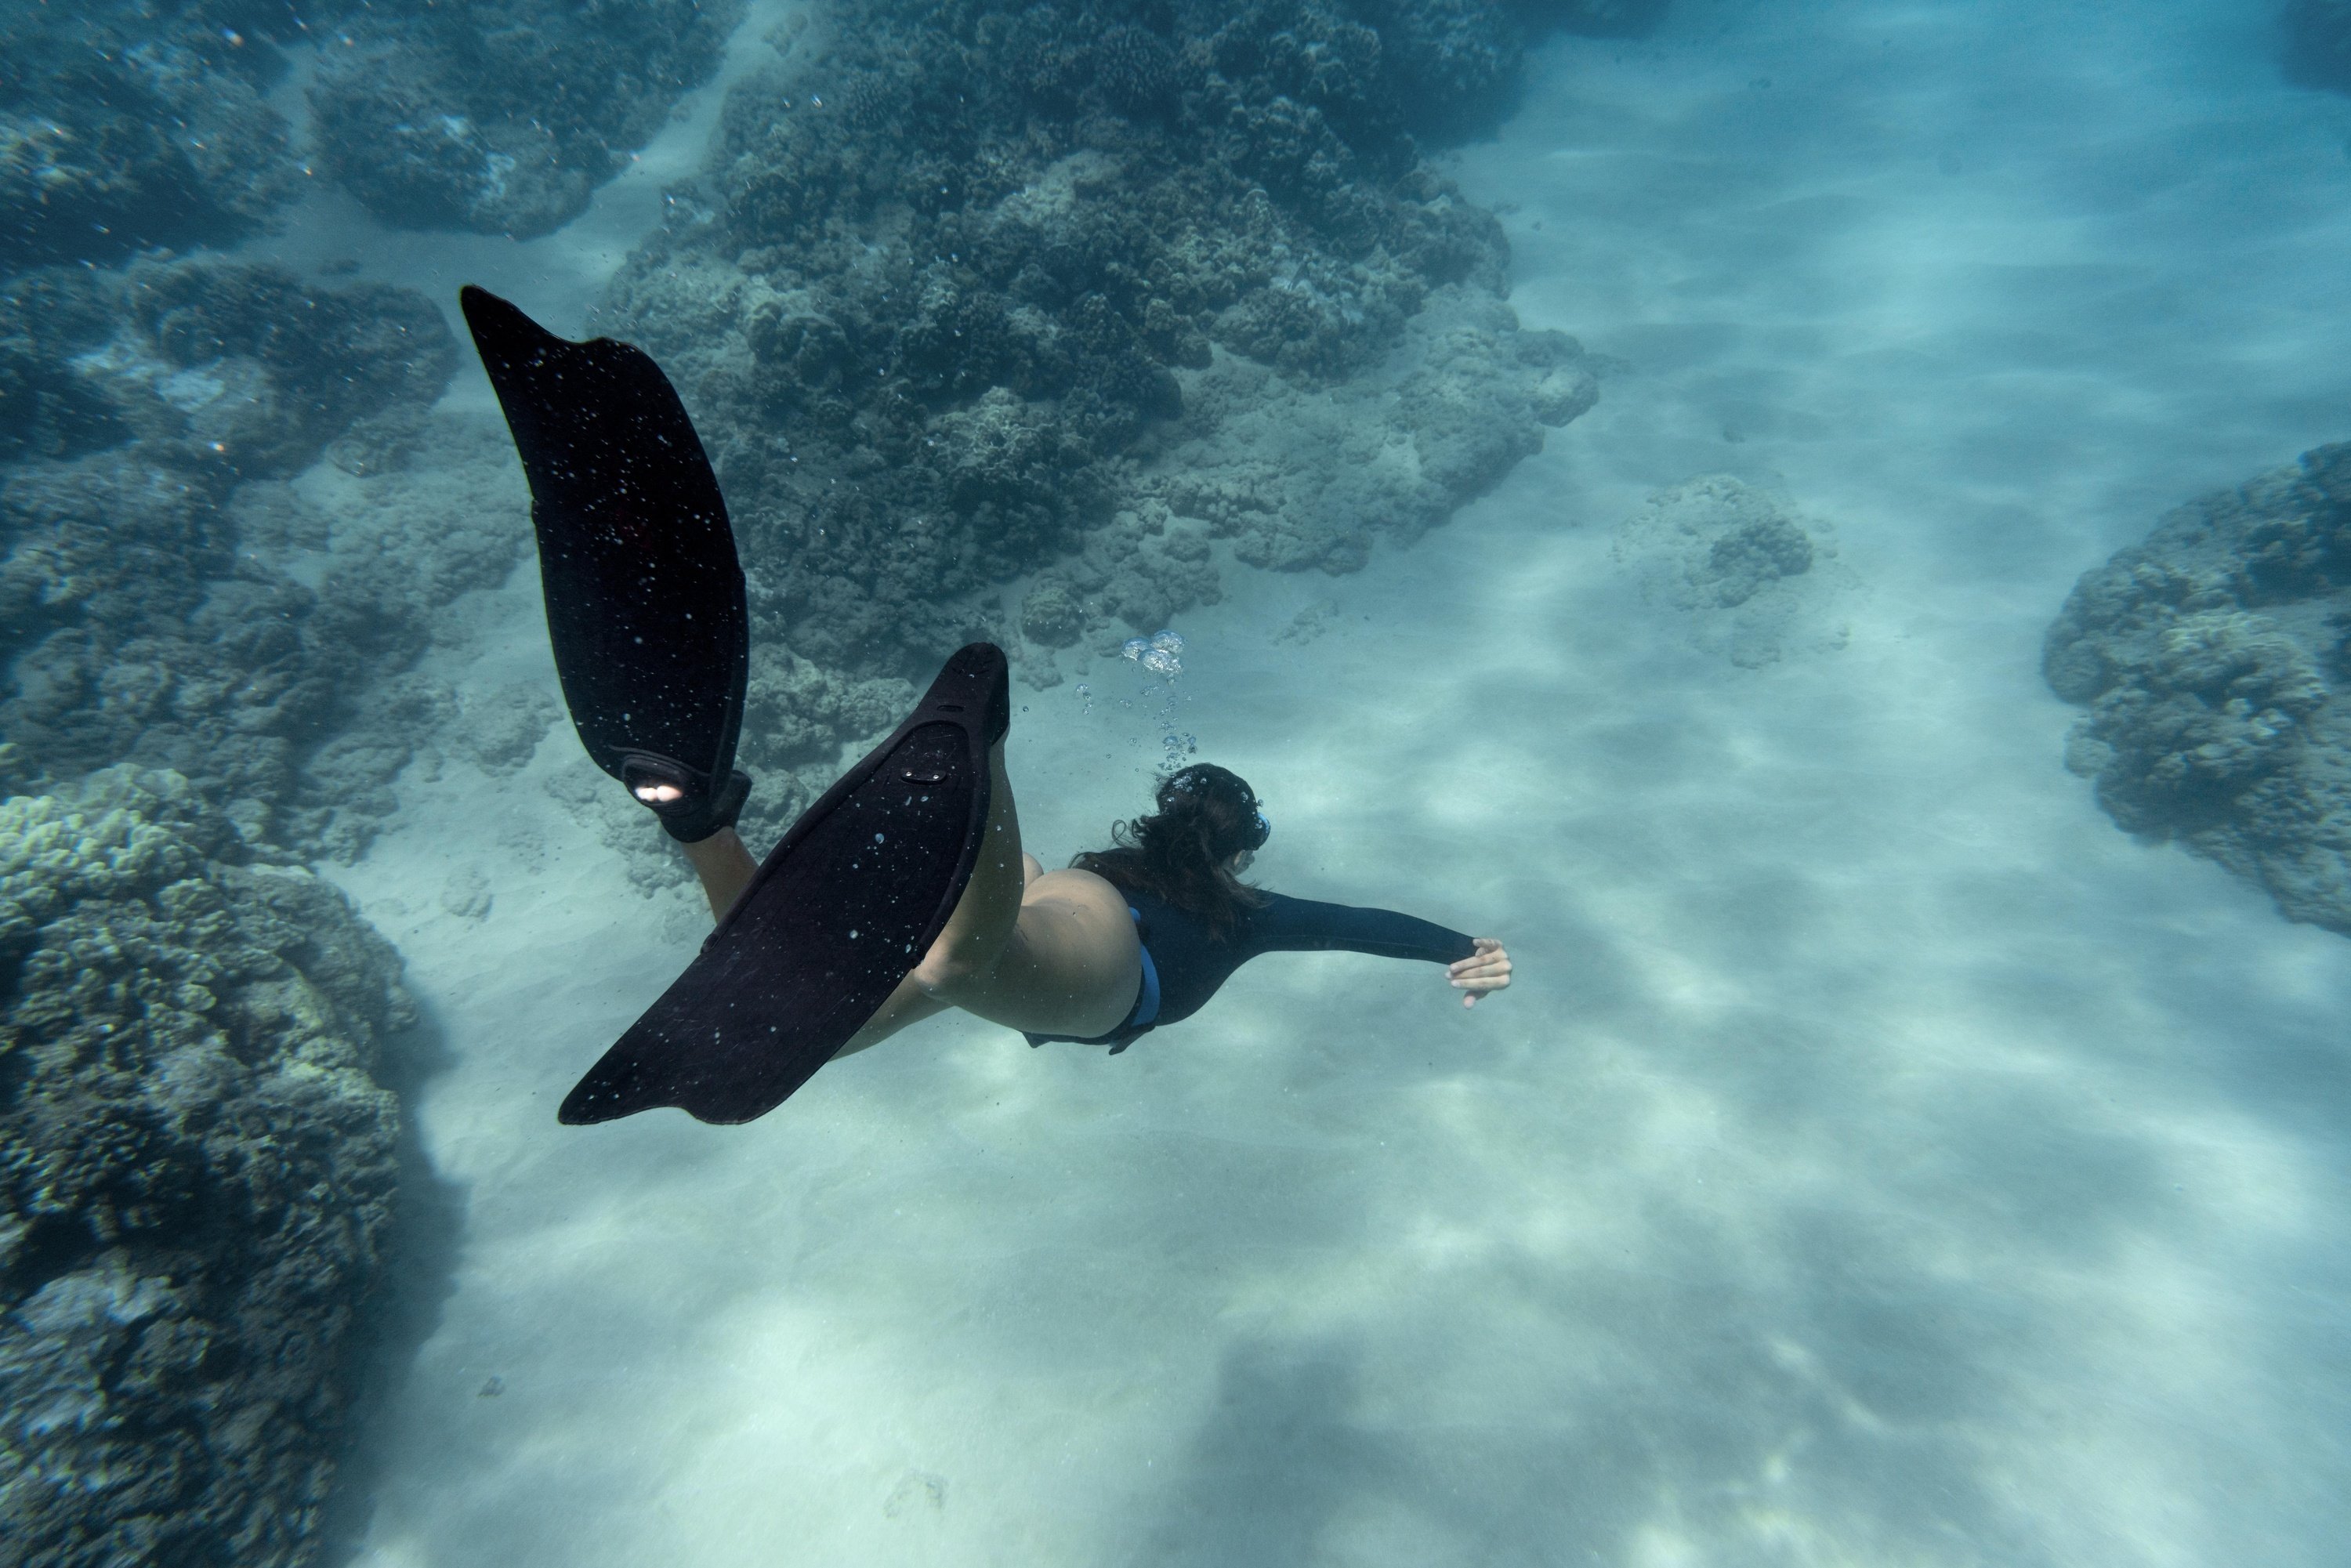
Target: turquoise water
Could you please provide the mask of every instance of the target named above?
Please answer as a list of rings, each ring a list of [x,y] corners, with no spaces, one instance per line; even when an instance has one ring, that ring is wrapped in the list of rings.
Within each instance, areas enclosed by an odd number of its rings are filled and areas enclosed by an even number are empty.
[[[1057,686],[1017,686],[1009,760],[1029,846],[1055,865],[1141,808],[1170,727],[1250,779],[1280,827],[1253,874],[1287,894],[1399,908],[1508,942],[1518,983],[1466,1014],[1434,970],[1341,954],[1270,958],[1245,969],[1202,1015],[1112,1060],[950,1015],[827,1070],[774,1115],[737,1129],[659,1113],[584,1131],[554,1124],[554,1102],[688,958],[706,926],[695,896],[561,793],[587,767],[557,715],[518,768],[412,764],[363,855],[318,866],[399,949],[424,1019],[404,1102],[437,1227],[402,1257],[410,1297],[345,1463],[329,1558],[362,1563],[2073,1564],[2338,1563],[2351,1522],[2351,1098],[2343,1053],[2351,949],[2210,862],[2120,832],[2062,759],[2073,713],[2042,681],[2041,636],[2074,581],[2175,506],[2351,434],[2351,99],[2284,85],[2258,6],[1680,3],[1652,36],[1538,43],[1515,111],[1437,163],[1504,225],[1518,317],[1605,356],[1600,402],[1443,526],[1342,576],[1223,566],[1223,600],[1179,612],[1184,669],[1170,685],[1081,643]],[[737,30],[721,68],[584,214],[537,240],[384,229],[331,190],[238,253],[451,295],[477,280],[580,332],[674,178],[699,162],[727,81],[768,66],[768,5]],[[528,564],[446,607],[417,668],[469,704],[554,685]],[[1735,606],[1677,598],[1677,528],[1730,504],[1799,521],[1815,551],[1802,582]],[[364,530],[363,485],[322,468],[296,486]],[[433,500],[520,519],[517,474]],[[468,360],[443,407],[478,419],[494,406]]]

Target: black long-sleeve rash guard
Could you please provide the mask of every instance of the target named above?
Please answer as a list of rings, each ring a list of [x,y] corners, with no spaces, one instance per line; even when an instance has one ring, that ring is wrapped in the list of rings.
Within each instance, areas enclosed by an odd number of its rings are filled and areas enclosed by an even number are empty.
[[[1139,920],[1139,935],[1157,971],[1159,1000],[1158,1011],[1144,1028],[1125,1027],[1079,1043],[1106,1043],[1121,1049],[1148,1030],[1183,1020],[1197,1011],[1240,966],[1263,953],[1342,950],[1450,965],[1475,953],[1474,942],[1462,933],[1393,911],[1321,903],[1269,893],[1263,905],[1245,912],[1228,936],[1217,938],[1201,918],[1147,893],[1121,889]],[[1030,1035],[1031,1043],[1078,1038]]]

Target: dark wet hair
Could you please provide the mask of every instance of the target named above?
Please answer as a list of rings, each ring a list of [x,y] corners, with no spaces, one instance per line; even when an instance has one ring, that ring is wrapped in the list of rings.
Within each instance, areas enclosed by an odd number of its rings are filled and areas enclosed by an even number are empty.
[[[1217,936],[1228,932],[1245,912],[1264,904],[1264,894],[1240,882],[1226,863],[1235,855],[1252,852],[1264,845],[1270,830],[1251,788],[1236,774],[1214,764],[1196,764],[1163,779],[1156,792],[1155,813],[1114,825],[1113,848],[1079,854],[1071,866],[1097,873],[1123,889],[1145,892],[1201,918]]]

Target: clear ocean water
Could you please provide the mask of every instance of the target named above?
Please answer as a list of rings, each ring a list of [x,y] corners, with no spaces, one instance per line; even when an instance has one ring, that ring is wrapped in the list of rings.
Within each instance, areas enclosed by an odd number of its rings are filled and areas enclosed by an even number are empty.
[[[311,862],[397,949],[423,1021],[389,1050],[408,1133],[389,1317],[350,1342],[359,1396],[305,1558],[379,1568],[622,1564],[2024,1565],[2342,1564],[2351,1513],[2351,946],[2208,859],[2120,831],[2064,760],[2072,709],[2043,680],[2042,637],[2075,580],[2182,504],[2351,436],[2351,98],[2283,78],[2272,9],[2237,0],[1681,0],[1644,37],[1541,36],[1507,112],[1428,157],[1502,228],[1519,322],[1574,335],[1600,365],[1600,402],[1442,524],[1340,575],[1221,563],[1222,599],[1177,611],[1184,669],[1172,682],[1080,643],[1051,686],[1016,685],[1010,763],[1030,847],[1055,865],[1141,809],[1171,731],[1249,779],[1281,827],[1252,875],[1291,894],[1398,908],[1509,942],[1517,983],[1466,1014],[1432,969],[1342,954],[1264,958],[1197,1017],[1112,1060],[951,1014],[834,1066],[761,1122],[718,1129],[665,1112],[587,1130],[556,1125],[555,1101],[689,958],[708,925],[695,894],[560,793],[589,768],[559,713],[532,564],[451,603],[414,666],[465,712],[538,691],[545,737],[512,768],[412,761],[363,853]],[[773,68],[793,0],[755,0],[717,58],[577,214],[535,238],[386,225],[327,182],[211,251],[340,287],[371,281],[420,289],[448,315],[470,281],[579,336],[612,316],[608,287],[705,156],[731,88]],[[1675,595],[1671,521],[1697,484],[1801,517],[1815,551],[1804,591],[1743,621]],[[519,475],[434,490],[428,446],[408,507],[522,517]],[[364,485],[323,461],[293,486],[364,532]],[[266,96],[298,129],[323,44],[294,43]],[[468,350],[439,406],[478,421],[496,407]]]

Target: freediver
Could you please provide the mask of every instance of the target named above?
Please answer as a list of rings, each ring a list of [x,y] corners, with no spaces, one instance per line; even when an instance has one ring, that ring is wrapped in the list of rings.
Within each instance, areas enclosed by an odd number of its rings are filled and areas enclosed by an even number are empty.
[[[1003,756],[1010,704],[1005,655],[984,643],[956,652],[908,719],[802,814],[764,862],[756,862],[734,826],[751,783],[733,764],[747,674],[747,617],[742,577],[717,481],[675,392],[647,355],[622,342],[557,339],[505,300],[468,287],[460,300],[529,480],[551,640],[568,706],[585,748],[682,844],[718,923],[695,960],[564,1099],[559,1119],[582,1124],[673,1104],[706,1122],[744,1123],[774,1108],[823,1065],[952,1007],[1023,1031],[1030,1040],[1107,1045],[1114,1055],[1148,1030],[1191,1017],[1241,964],[1263,952],[1341,950],[1440,962],[1467,1008],[1510,983],[1504,946],[1396,913],[1291,899],[1238,880],[1272,830],[1249,784],[1224,768],[1198,763],[1160,781],[1153,812],[1116,828],[1113,844],[1050,873],[1024,847]]]

